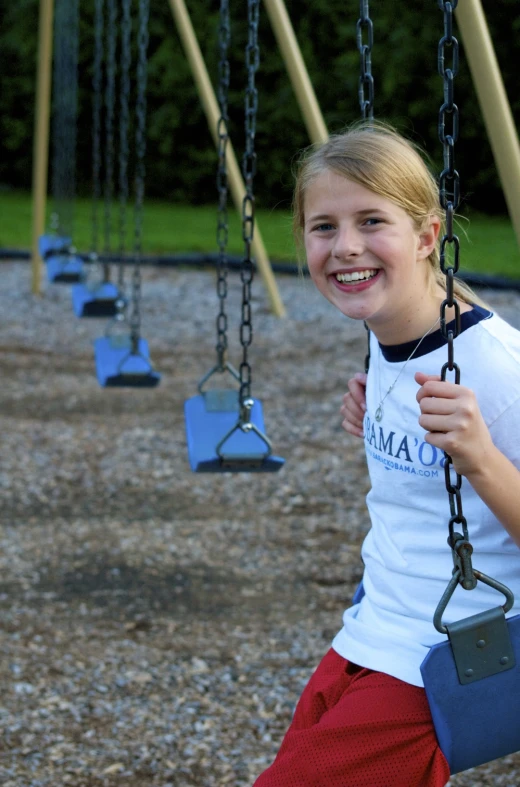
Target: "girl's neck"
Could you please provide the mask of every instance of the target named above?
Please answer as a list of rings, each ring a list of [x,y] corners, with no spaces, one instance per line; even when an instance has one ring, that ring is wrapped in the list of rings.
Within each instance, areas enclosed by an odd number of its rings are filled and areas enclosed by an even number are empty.
[[[410,341],[419,340],[426,334],[439,329],[440,307],[446,295],[439,291],[422,302],[414,303],[412,307],[402,315],[402,319],[397,319],[381,324],[367,322],[368,328],[373,332],[380,343],[387,346],[403,344]],[[455,319],[455,308],[447,308],[446,313],[446,323]],[[473,306],[459,300],[460,313],[470,311]]]

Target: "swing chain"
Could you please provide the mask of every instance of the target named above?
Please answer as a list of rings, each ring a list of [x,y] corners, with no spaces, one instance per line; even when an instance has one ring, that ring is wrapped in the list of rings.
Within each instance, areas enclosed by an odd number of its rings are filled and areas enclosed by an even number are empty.
[[[228,346],[227,337],[228,320],[225,308],[227,295],[227,277],[228,213],[227,209],[228,197],[228,183],[226,153],[229,138],[228,129],[229,120],[228,109],[228,101],[230,78],[230,66],[228,58],[228,50],[230,39],[230,28],[229,5],[228,0],[221,0],[220,8],[218,86],[218,97],[220,116],[217,123],[218,145],[218,158],[217,177],[218,205],[217,240],[219,250],[217,268],[217,295],[220,306],[216,322],[217,328],[217,365],[219,373],[225,370],[226,362],[226,354]]]
[[[364,321],[364,327],[366,331],[367,345],[367,350],[365,355],[364,364],[364,370],[367,375],[369,371],[371,353],[370,350],[370,330]]]
[[[131,0],[122,0],[121,54],[120,95],[119,140],[119,252],[123,261],[126,251],[127,215],[127,207],[129,191],[128,176],[129,145],[128,141],[129,117],[130,79],[131,51]],[[124,294],[124,265],[120,264],[118,274],[118,298],[116,305],[118,311],[124,308],[125,301]]]
[[[105,179],[104,202],[104,250],[106,254],[110,254],[111,244],[111,219],[114,178],[114,124],[115,102],[116,62],[117,16],[117,7],[116,0],[107,0],[106,59],[106,82],[105,105]],[[103,281],[108,283],[110,274],[108,263],[103,264]]]
[[[371,55],[373,44],[373,24],[369,14],[369,0],[360,0],[360,17],[357,23],[356,30],[356,37],[358,50],[360,54],[360,75],[358,92],[362,118],[372,120],[374,116],[374,80],[371,71]],[[366,30],[368,43],[363,43],[363,31]]]
[[[76,156],[78,78],[79,28],[79,0],[58,0],[56,4],[54,26],[53,108],[52,130],[53,134],[52,184],[53,204],[52,229],[62,236],[73,236]]]
[[[251,252],[254,230],[254,204],[253,181],[256,170],[256,155],[254,146],[256,130],[256,117],[258,105],[258,94],[255,84],[255,78],[259,65],[258,27],[259,23],[259,0],[248,0],[248,42],[246,48],[246,64],[248,79],[245,95],[245,122],[246,142],[243,160],[243,173],[246,191],[242,206],[242,226],[245,249],[241,270],[242,292],[242,310],[240,332],[240,340],[243,350],[243,358],[239,368],[240,378],[239,400],[241,404],[251,397],[251,367],[248,361],[247,352],[252,342],[251,297],[251,287],[254,271],[254,265]]]
[[[103,55],[104,17],[104,0],[95,0],[94,33],[94,56],[92,81],[93,99],[92,142],[92,178],[93,186],[91,259],[96,261],[99,249],[99,227],[98,210],[101,193],[101,122],[102,100]]]
[[[460,384],[460,369],[454,359],[454,341],[461,331],[460,308],[454,294],[454,274],[459,270],[459,239],[453,232],[454,215],[460,200],[459,174],[454,167],[454,147],[458,137],[458,109],[453,100],[454,90],[454,78],[458,69],[458,41],[453,35],[453,11],[459,0],[439,0],[439,6],[444,13],[444,34],[440,41],[438,49],[438,70],[444,81],[444,100],[440,110],[438,131],[444,154],[444,167],[439,180],[440,202],[445,211],[446,219],[445,233],[440,244],[440,267],[446,278],[446,296],[440,307],[440,330],[447,343],[448,359],[441,369],[441,380],[446,381],[448,371],[454,373],[454,384]],[[467,521],[463,513],[461,490],[463,477],[455,471],[451,456],[444,451],[444,464],[445,484],[449,499],[450,513],[448,543],[452,551],[454,571],[460,585],[465,589],[470,590],[476,587],[477,582],[472,565],[471,556],[474,549],[469,541]],[[455,309],[454,327],[447,328],[446,309]],[[454,265],[446,265],[446,247],[452,247],[454,252]],[[452,67],[446,68],[446,51],[452,48]],[[451,117],[451,131],[446,133],[446,119]],[[455,525],[461,525],[463,533],[455,532]],[[456,474],[454,481],[452,471]]]
[[[441,205],[447,212],[450,202],[453,206],[453,211],[457,210],[460,200],[460,189],[459,174],[454,167],[454,146],[458,139],[459,129],[459,111],[457,106],[454,102],[454,79],[458,72],[459,60],[459,45],[457,40],[453,35],[453,13],[459,0],[439,0],[439,6],[444,13],[444,34],[440,40],[438,48],[438,71],[444,82],[444,99],[439,111],[438,131],[440,140],[443,145],[444,161],[444,166],[440,176],[439,188]],[[447,52],[451,51],[451,65],[447,65]]]
[[[138,56],[137,69],[136,126],[136,160],[134,221],[135,225],[134,244],[134,263],[132,285],[132,313],[130,319],[132,348],[132,352],[136,353],[139,341],[141,317],[140,312],[141,278],[140,264],[142,253],[142,234],[145,164],[146,140],[145,132],[146,116],[147,55],[148,39],[149,0],[139,0]]]

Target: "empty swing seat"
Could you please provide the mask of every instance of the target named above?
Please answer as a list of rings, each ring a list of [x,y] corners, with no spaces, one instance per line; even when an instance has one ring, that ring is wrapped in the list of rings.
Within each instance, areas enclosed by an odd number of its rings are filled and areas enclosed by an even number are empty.
[[[276,472],[284,465],[284,459],[271,455],[269,442],[264,438],[265,430],[261,403],[255,399],[250,417],[253,428],[245,432],[238,426],[239,412],[238,392],[234,391],[215,389],[193,397],[186,401],[184,407],[187,443],[190,466],[193,472]]]
[[[77,254],[59,253],[50,253],[45,259],[47,271],[47,276],[50,283],[63,283],[67,284],[80,282],[83,277],[83,261]]]
[[[69,249],[72,243],[72,239],[70,237],[66,237],[54,235],[43,235],[39,237],[38,244],[39,253],[44,259],[51,254],[63,252]]]
[[[72,300],[74,312],[78,317],[110,317],[116,315],[116,303],[119,293],[118,288],[111,282],[99,283],[95,288],[82,283],[75,284],[72,290]]]
[[[51,235],[43,235],[39,237],[38,245],[39,251],[46,264],[48,281],[52,283],[73,283],[81,281],[83,277],[83,260],[77,254],[69,252],[72,242],[70,237]]]
[[[160,380],[160,374],[155,371],[150,360],[148,344],[145,339],[139,338],[137,353],[132,353],[131,337],[121,336],[107,336],[96,339],[94,343],[95,360],[97,379],[102,387],[156,387]]]

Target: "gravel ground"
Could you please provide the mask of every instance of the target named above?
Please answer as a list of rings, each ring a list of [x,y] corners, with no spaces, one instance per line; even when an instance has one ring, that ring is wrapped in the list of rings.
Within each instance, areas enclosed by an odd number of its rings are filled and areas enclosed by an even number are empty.
[[[91,787],[105,785],[176,787],[249,787],[275,755],[299,693],[341,623],[341,614],[362,574],[358,550],[369,525],[364,503],[367,483],[362,444],[341,431],[338,409],[347,378],[362,366],[365,344],[364,327],[341,316],[302,279],[280,277],[279,286],[290,316],[281,322],[270,315],[264,288],[257,280],[254,299],[253,394],[263,401],[267,433],[286,464],[279,474],[192,475],[187,462],[181,403],[196,392],[196,381],[214,364],[214,273],[201,271],[145,269],[143,331],[163,380],[157,390],[102,390],[93,374],[92,340],[103,332],[103,322],[73,318],[68,287],[54,284],[41,298],[30,295],[30,273],[26,262],[2,264],[0,363],[2,386],[0,390],[2,525],[0,563],[1,727],[0,783],[6,787]],[[520,754],[453,777],[451,787],[519,787]],[[510,293],[483,293],[505,318],[520,327],[520,296]],[[230,281],[230,358],[239,362],[236,319],[239,309],[240,284],[234,276]]]

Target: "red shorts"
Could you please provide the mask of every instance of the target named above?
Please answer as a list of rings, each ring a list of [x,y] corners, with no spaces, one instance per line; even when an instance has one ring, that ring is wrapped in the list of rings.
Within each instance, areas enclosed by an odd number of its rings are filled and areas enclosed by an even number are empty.
[[[450,779],[448,764],[438,745],[424,689],[411,685],[385,674],[350,664],[331,649],[322,660],[306,687],[297,705],[293,719],[274,762],[255,782],[254,787],[444,787]]]

